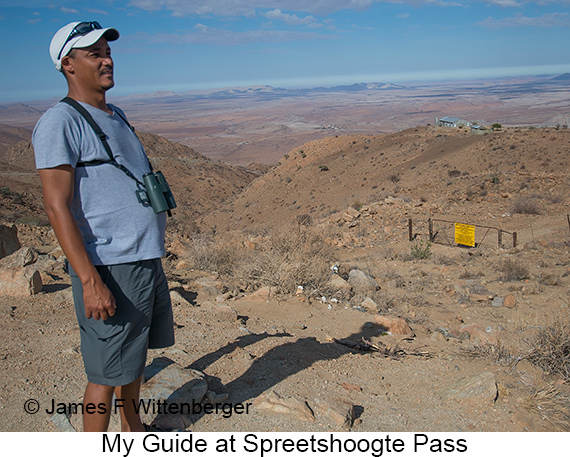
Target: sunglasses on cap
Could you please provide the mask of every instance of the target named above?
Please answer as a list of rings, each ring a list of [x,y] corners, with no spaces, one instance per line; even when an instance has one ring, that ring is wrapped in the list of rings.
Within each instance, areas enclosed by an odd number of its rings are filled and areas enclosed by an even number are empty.
[[[76,25],[70,33],[63,45],[58,55],[58,59],[60,59],[64,48],[67,43],[75,37],[79,35],[85,35],[93,30],[102,29],[102,27],[96,20],[91,22],[82,22]]]

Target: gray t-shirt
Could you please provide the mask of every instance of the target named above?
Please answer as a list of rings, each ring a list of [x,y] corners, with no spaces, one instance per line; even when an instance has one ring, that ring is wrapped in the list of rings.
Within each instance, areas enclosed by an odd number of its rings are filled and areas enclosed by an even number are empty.
[[[68,164],[75,168],[75,186],[71,210],[81,232],[88,254],[95,265],[112,265],[162,257],[165,253],[164,244],[166,213],[155,214],[152,208],[143,206],[138,200],[135,192],[138,188],[135,181],[110,163],[76,168],[77,161],[110,160],[102,144],[90,125],[77,110],[65,103],[60,102],[45,113],[38,122],[33,133],[33,143],[37,169],[46,169]],[[89,105],[82,103],[105,134],[116,161],[124,166],[141,182],[142,176],[150,171],[147,156],[141,143],[117,112],[124,117],[124,113],[114,106],[108,105],[113,111],[112,115]]]

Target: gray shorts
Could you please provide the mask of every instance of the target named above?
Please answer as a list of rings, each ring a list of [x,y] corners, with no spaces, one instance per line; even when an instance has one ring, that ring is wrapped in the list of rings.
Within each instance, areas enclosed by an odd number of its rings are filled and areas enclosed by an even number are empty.
[[[85,315],[82,284],[70,266],[70,273],[76,313],[80,329],[82,355],[88,380],[96,384],[114,386],[122,386],[133,382],[143,374],[146,361],[147,349],[167,347],[174,344],[174,334],[172,309],[167,282],[160,259],[154,259],[124,264],[96,267],[102,279],[114,296],[116,303],[116,311],[114,315],[105,320],[87,319]]]

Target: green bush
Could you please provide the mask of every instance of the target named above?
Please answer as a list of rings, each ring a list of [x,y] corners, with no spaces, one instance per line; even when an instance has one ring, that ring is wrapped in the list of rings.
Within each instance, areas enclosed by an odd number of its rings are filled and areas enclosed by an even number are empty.
[[[412,244],[410,248],[410,258],[418,260],[424,260],[429,258],[432,254],[431,249],[432,243],[429,241],[425,241],[421,239]]]

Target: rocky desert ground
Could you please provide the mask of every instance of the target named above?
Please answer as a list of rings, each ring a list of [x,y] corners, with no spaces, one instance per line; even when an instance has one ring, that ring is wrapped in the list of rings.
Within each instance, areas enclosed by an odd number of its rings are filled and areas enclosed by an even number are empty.
[[[569,314],[570,236],[569,164],[570,130],[562,127],[507,126],[478,136],[467,130],[424,125],[388,134],[333,134],[294,146],[272,167],[239,167],[209,160],[184,146],[150,134],[140,134],[151,159],[168,177],[181,204],[168,224],[166,267],[174,307],[176,343],[172,348],[149,352],[148,392],[169,373],[170,398],[249,405],[247,412],[230,414],[149,415],[159,426],[196,431],[570,431],[570,318]],[[1,204],[3,252],[0,306],[3,339],[0,366],[1,429],[7,431],[56,431],[81,426],[77,415],[55,419],[46,410],[52,403],[80,402],[85,383],[68,275],[64,272],[62,253],[43,214],[38,180],[31,168],[32,151],[23,131],[6,128]],[[454,239],[454,223],[475,225],[475,247],[459,246]],[[40,410],[34,415],[23,411],[29,399],[37,400]]]

